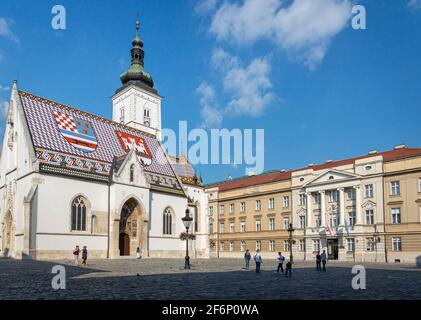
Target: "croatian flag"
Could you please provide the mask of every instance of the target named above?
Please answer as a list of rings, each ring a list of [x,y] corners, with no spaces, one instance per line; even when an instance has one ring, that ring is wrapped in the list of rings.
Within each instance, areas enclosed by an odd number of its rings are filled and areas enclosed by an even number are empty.
[[[60,132],[68,143],[84,152],[91,152],[96,150],[97,146],[97,139],[91,123],[88,121],[57,111],[54,111],[54,116]]]
[[[350,233],[350,230],[348,220],[345,219],[345,224],[344,222],[346,232],[348,237],[349,237]]]

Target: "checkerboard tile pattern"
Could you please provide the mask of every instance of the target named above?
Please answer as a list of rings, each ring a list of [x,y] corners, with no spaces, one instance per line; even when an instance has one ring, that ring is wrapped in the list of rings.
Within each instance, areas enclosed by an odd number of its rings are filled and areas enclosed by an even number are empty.
[[[116,131],[119,131],[143,138],[152,154],[152,163],[148,166],[144,167],[144,171],[152,173],[172,177],[176,176],[159,142],[155,137],[143,132],[117,123],[43,98],[21,91],[20,95],[23,107],[34,145],[36,149],[45,149],[74,156],[78,156],[85,161],[90,160],[112,163],[114,156],[122,156],[127,152],[123,149],[118,139]],[[72,117],[76,117],[91,123],[99,144],[94,152],[84,152],[68,143],[60,132],[56,119],[57,114],[60,118],[60,125],[66,126],[67,120]]]

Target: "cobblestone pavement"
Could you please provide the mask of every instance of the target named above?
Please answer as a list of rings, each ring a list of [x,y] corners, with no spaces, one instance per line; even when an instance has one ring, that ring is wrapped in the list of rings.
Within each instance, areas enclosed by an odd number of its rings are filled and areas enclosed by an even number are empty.
[[[275,272],[276,261],[265,261],[260,276],[253,271],[247,272],[242,269],[244,262],[240,259],[228,259],[192,260],[192,269],[187,272],[183,270],[184,259],[143,259],[91,260],[86,267],[76,267],[69,261],[47,262],[26,260],[20,261],[5,259],[0,259],[0,299],[421,299],[421,268],[407,265],[385,264],[363,264],[367,270],[366,290],[352,290],[351,281],[354,276],[351,272],[353,264],[340,262],[329,262],[327,273],[315,271],[313,263],[296,261],[291,279]],[[53,266],[59,264],[64,265],[66,269],[66,290],[52,290],[51,281],[54,276],[51,272]]]

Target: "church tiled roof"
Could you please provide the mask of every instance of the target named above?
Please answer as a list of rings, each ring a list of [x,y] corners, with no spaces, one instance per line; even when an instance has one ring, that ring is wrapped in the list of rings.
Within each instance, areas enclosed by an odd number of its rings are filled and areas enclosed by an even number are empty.
[[[202,186],[202,179],[197,176],[195,171],[192,165],[184,155],[182,155],[179,157],[169,156],[172,165],[175,171],[185,185],[186,184],[193,185]]]
[[[107,177],[110,173],[114,157],[121,157],[128,153],[122,142],[121,137],[133,137],[134,141],[144,143],[144,165],[143,169],[148,175],[149,183],[180,189],[176,175],[159,142],[155,136],[98,116],[19,90],[20,97],[37,157],[40,162],[52,166],[60,166],[65,168]],[[82,147],[77,143],[82,142]]]

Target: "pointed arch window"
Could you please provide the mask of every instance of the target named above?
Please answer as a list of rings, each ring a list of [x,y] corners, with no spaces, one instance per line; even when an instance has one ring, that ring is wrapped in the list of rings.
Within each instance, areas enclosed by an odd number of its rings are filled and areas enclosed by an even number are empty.
[[[72,231],[86,231],[86,220],[87,212],[86,199],[80,196],[73,200],[71,209],[72,211]]]
[[[130,181],[131,183],[134,182],[134,165],[133,163],[130,167]]]
[[[172,225],[173,219],[173,213],[171,209],[170,208],[166,208],[163,215],[163,234],[166,235],[172,235],[173,231]]]

